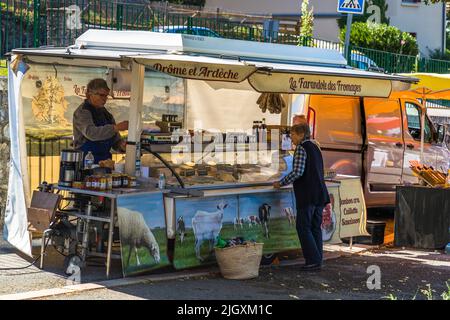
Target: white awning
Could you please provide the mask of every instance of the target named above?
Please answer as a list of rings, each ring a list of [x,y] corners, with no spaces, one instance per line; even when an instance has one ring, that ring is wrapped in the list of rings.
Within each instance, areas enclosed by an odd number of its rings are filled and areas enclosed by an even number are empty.
[[[234,60],[196,55],[176,54],[170,54],[158,55],[149,55],[131,56],[127,57],[161,72],[178,77],[208,81],[242,82],[246,78],[255,91],[263,92],[321,94],[351,96],[380,97],[389,97],[394,87],[393,82],[415,83],[414,78],[365,71],[348,68],[336,68],[315,66],[249,61]]]
[[[275,44],[257,43],[247,41],[155,33],[142,31],[138,32],[89,30],[77,39],[75,46],[64,48],[14,49],[13,54],[22,54],[26,61],[42,63],[115,68],[129,68],[132,61],[176,77],[199,80],[238,83],[247,80],[254,90],[260,92],[295,93],[374,97],[389,97],[392,91],[409,90],[410,84],[419,81],[414,78],[403,76],[364,71],[347,67],[342,56],[336,51]]]

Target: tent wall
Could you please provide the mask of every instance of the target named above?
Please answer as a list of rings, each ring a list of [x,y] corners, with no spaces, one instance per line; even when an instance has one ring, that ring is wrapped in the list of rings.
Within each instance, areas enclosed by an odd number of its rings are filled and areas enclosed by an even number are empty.
[[[9,105],[9,121],[11,148],[11,157],[8,190],[8,197],[5,214],[4,238],[18,249],[31,257],[31,246],[30,239],[28,232],[27,208],[30,202],[29,194],[30,194],[28,178],[25,131],[24,127],[21,88],[22,79],[28,67],[23,63],[19,62],[14,69],[9,65],[8,75]]]
[[[280,125],[281,115],[277,114],[263,113],[256,102],[260,94],[254,91],[231,89],[221,89],[215,90],[204,81],[192,80],[187,80],[187,128],[201,128],[207,130],[215,129],[224,132],[227,130],[233,130],[240,131],[252,128],[253,121],[265,118],[267,124]]]

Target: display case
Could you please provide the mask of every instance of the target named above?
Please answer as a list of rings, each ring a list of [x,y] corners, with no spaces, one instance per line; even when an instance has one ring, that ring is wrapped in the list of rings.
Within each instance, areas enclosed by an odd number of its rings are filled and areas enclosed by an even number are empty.
[[[191,136],[191,142],[167,143],[142,143],[142,149],[141,166],[149,168],[150,176],[157,179],[161,173],[165,173],[167,185],[174,185],[181,184],[187,188],[198,188],[202,189],[240,187],[262,185],[269,185],[279,180],[291,170],[292,162],[292,156],[290,152],[272,148],[266,144],[259,144],[246,141],[242,142],[231,142],[225,138],[225,143],[216,143],[212,141],[197,144]]]

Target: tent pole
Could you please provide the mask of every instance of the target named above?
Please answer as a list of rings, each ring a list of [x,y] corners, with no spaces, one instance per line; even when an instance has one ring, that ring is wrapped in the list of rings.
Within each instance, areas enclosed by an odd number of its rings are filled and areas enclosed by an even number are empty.
[[[424,94],[422,101],[421,118],[421,137],[420,154],[420,158],[421,164],[424,164],[424,144],[425,126],[425,121],[426,103],[426,98]]]
[[[128,175],[136,175],[136,143],[140,143],[140,137],[142,125],[142,116],[143,100],[144,84],[145,66],[132,61],[132,72],[131,93],[129,117],[129,121],[128,140],[126,150],[126,159],[125,170]]]

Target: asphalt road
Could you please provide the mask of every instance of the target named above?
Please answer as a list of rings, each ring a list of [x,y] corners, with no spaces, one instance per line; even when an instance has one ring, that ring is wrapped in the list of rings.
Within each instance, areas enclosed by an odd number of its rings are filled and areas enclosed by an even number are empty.
[[[446,280],[450,286],[450,256],[437,252],[412,251],[404,250],[378,250],[359,255],[355,254],[327,261],[323,269],[319,272],[303,273],[299,271],[299,266],[274,266],[261,268],[259,278],[241,281],[224,279],[219,276],[205,277],[140,284],[117,288],[88,291],[77,294],[51,297],[45,299],[82,300],[94,299],[98,300],[163,299],[186,300],[255,300],[308,300],[312,299],[351,300],[372,300],[387,299],[390,295],[398,300],[427,299],[427,295],[420,291],[431,289],[431,298],[435,300],[442,300],[441,293],[449,291],[446,286]],[[367,285],[368,275],[367,270],[369,266],[378,266],[381,272],[380,289],[369,289]]]

